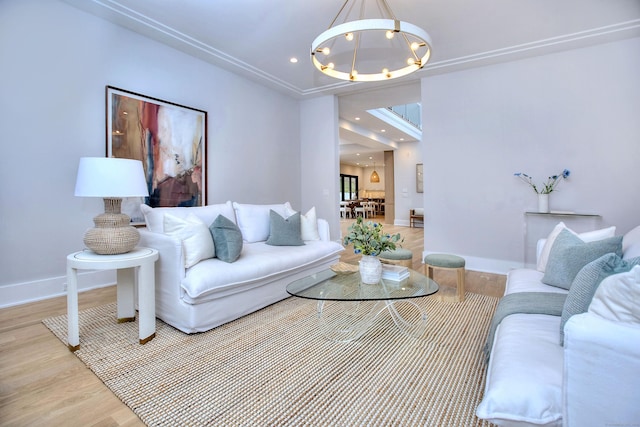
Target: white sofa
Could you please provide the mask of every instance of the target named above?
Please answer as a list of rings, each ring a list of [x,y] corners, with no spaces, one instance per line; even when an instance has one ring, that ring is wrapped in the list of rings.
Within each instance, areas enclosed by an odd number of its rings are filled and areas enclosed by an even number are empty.
[[[181,331],[191,333],[206,331],[288,297],[285,287],[290,282],[325,269],[338,261],[344,246],[330,239],[328,222],[316,218],[314,208],[300,217],[299,238],[304,240],[295,246],[266,244],[274,237],[270,215],[272,210],[283,218],[296,216],[289,203],[269,205],[254,205],[228,202],[222,204],[187,208],[151,208],[143,204],[142,208],[147,228],[140,229],[140,245],[157,249],[160,255],[156,265],[156,316]],[[241,251],[237,260],[229,259],[225,262],[215,256],[209,244],[214,241],[208,228],[220,215],[231,221],[230,229],[241,232]],[[220,254],[226,243],[218,240],[213,245],[213,251],[217,245]]]
[[[580,268],[567,289],[548,285],[551,266],[565,267],[555,256],[562,252],[555,247],[565,226],[561,222],[548,237],[538,242],[538,269],[516,269],[509,272],[504,297],[517,293],[535,293],[527,296],[540,296],[542,291],[546,300],[560,299],[552,294],[567,294],[559,315],[514,312],[503,317],[487,343],[490,350],[484,396],[476,411],[476,416],[501,426],[562,426],[566,427],[640,425],[640,257],[640,226],[621,236],[621,255],[606,254]],[[578,235],[586,242],[601,242],[616,231],[612,227]],[[561,335],[561,320],[565,321],[563,346]],[[622,264],[626,273],[615,273]],[[584,304],[581,309],[575,309],[575,304]],[[522,294],[511,300],[526,296]]]

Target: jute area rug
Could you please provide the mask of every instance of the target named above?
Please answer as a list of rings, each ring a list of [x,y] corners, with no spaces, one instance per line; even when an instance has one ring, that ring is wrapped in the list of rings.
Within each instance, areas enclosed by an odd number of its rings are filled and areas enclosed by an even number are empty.
[[[497,298],[468,293],[463,303],[441,302],[431,297],[414,299],[428,312],[428,327],[421,339],[410,338],[400,333],[387,313],[380,315],[366,334],[352,343],[338,343],[327,340],[319,333],[315,302],[292,297],[205,333],[187,335],[157,320],[157,337],[145,345],[138,345],[138,322],[117,324],[115,303],[80,312],[80,332],[81,348],[75,354],[128,406],[148,425],[161,426],[490,426],[473,414],[483,395],[486,368],[482,350],[492,315],[497,305]],[[67,321],[65,315],[43,320],[44,324],[65,344],[67,336]]]

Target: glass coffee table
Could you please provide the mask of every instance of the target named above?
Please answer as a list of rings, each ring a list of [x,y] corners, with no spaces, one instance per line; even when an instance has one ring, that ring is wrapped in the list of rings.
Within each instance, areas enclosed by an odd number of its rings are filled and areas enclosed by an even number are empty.
[[[320,331],[327,338],[335,341],[346,342],[356,340],[366,333],[380,314],[387,310],[396,327],[403,333],[414,338],[422,337],[426,328],[427,315],[423,309],[411,300],[435,294],[439,289],[438,283],[416,271],[409,269],[409,277],[399,281],[383,279],[376,285],[361,284],[359,271],[338,273],[328,269],[292,282],[285,288],[290,295],[317,301],[317,315]]]

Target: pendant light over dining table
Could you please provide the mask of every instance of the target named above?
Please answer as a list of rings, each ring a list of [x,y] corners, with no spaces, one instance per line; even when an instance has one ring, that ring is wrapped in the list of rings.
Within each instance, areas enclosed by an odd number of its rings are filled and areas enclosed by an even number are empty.
[[[398,20],[391,10],[386,0],[346,0],[328,28],[313,40],[311,51],[311,58],[315,67],[328,76],[343,80],[354,81],[382,81],[405,76],[422,68],[427,62],[431,54],[431,39],[427,32],[413,24]]]
[[[374,164],[373,171],[370,177],[370,182],[373,183],[378,183],[380,182],[380,178],[378,174],[375,169],[375,161]]]

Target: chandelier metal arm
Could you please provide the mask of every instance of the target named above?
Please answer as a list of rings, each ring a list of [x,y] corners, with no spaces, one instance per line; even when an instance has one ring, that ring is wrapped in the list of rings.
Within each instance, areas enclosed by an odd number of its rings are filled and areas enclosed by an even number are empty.
[[[350,75],[350,79],[352,80],[356,79],[354,74],[357,55],[357,52],[359,47],[361,34],[358,32],[356,35],[356,42],[353,55],[351,69]]]
[[[340,16],[350,0],[345,0],[344,4],[342,6],[337,14],[333,19],[330,24],[328,28],[329,28],[333,27],[339,16]]]
[[[383,5],[387,11],[392,20],[397,20],[386,0],[379,0]]]

